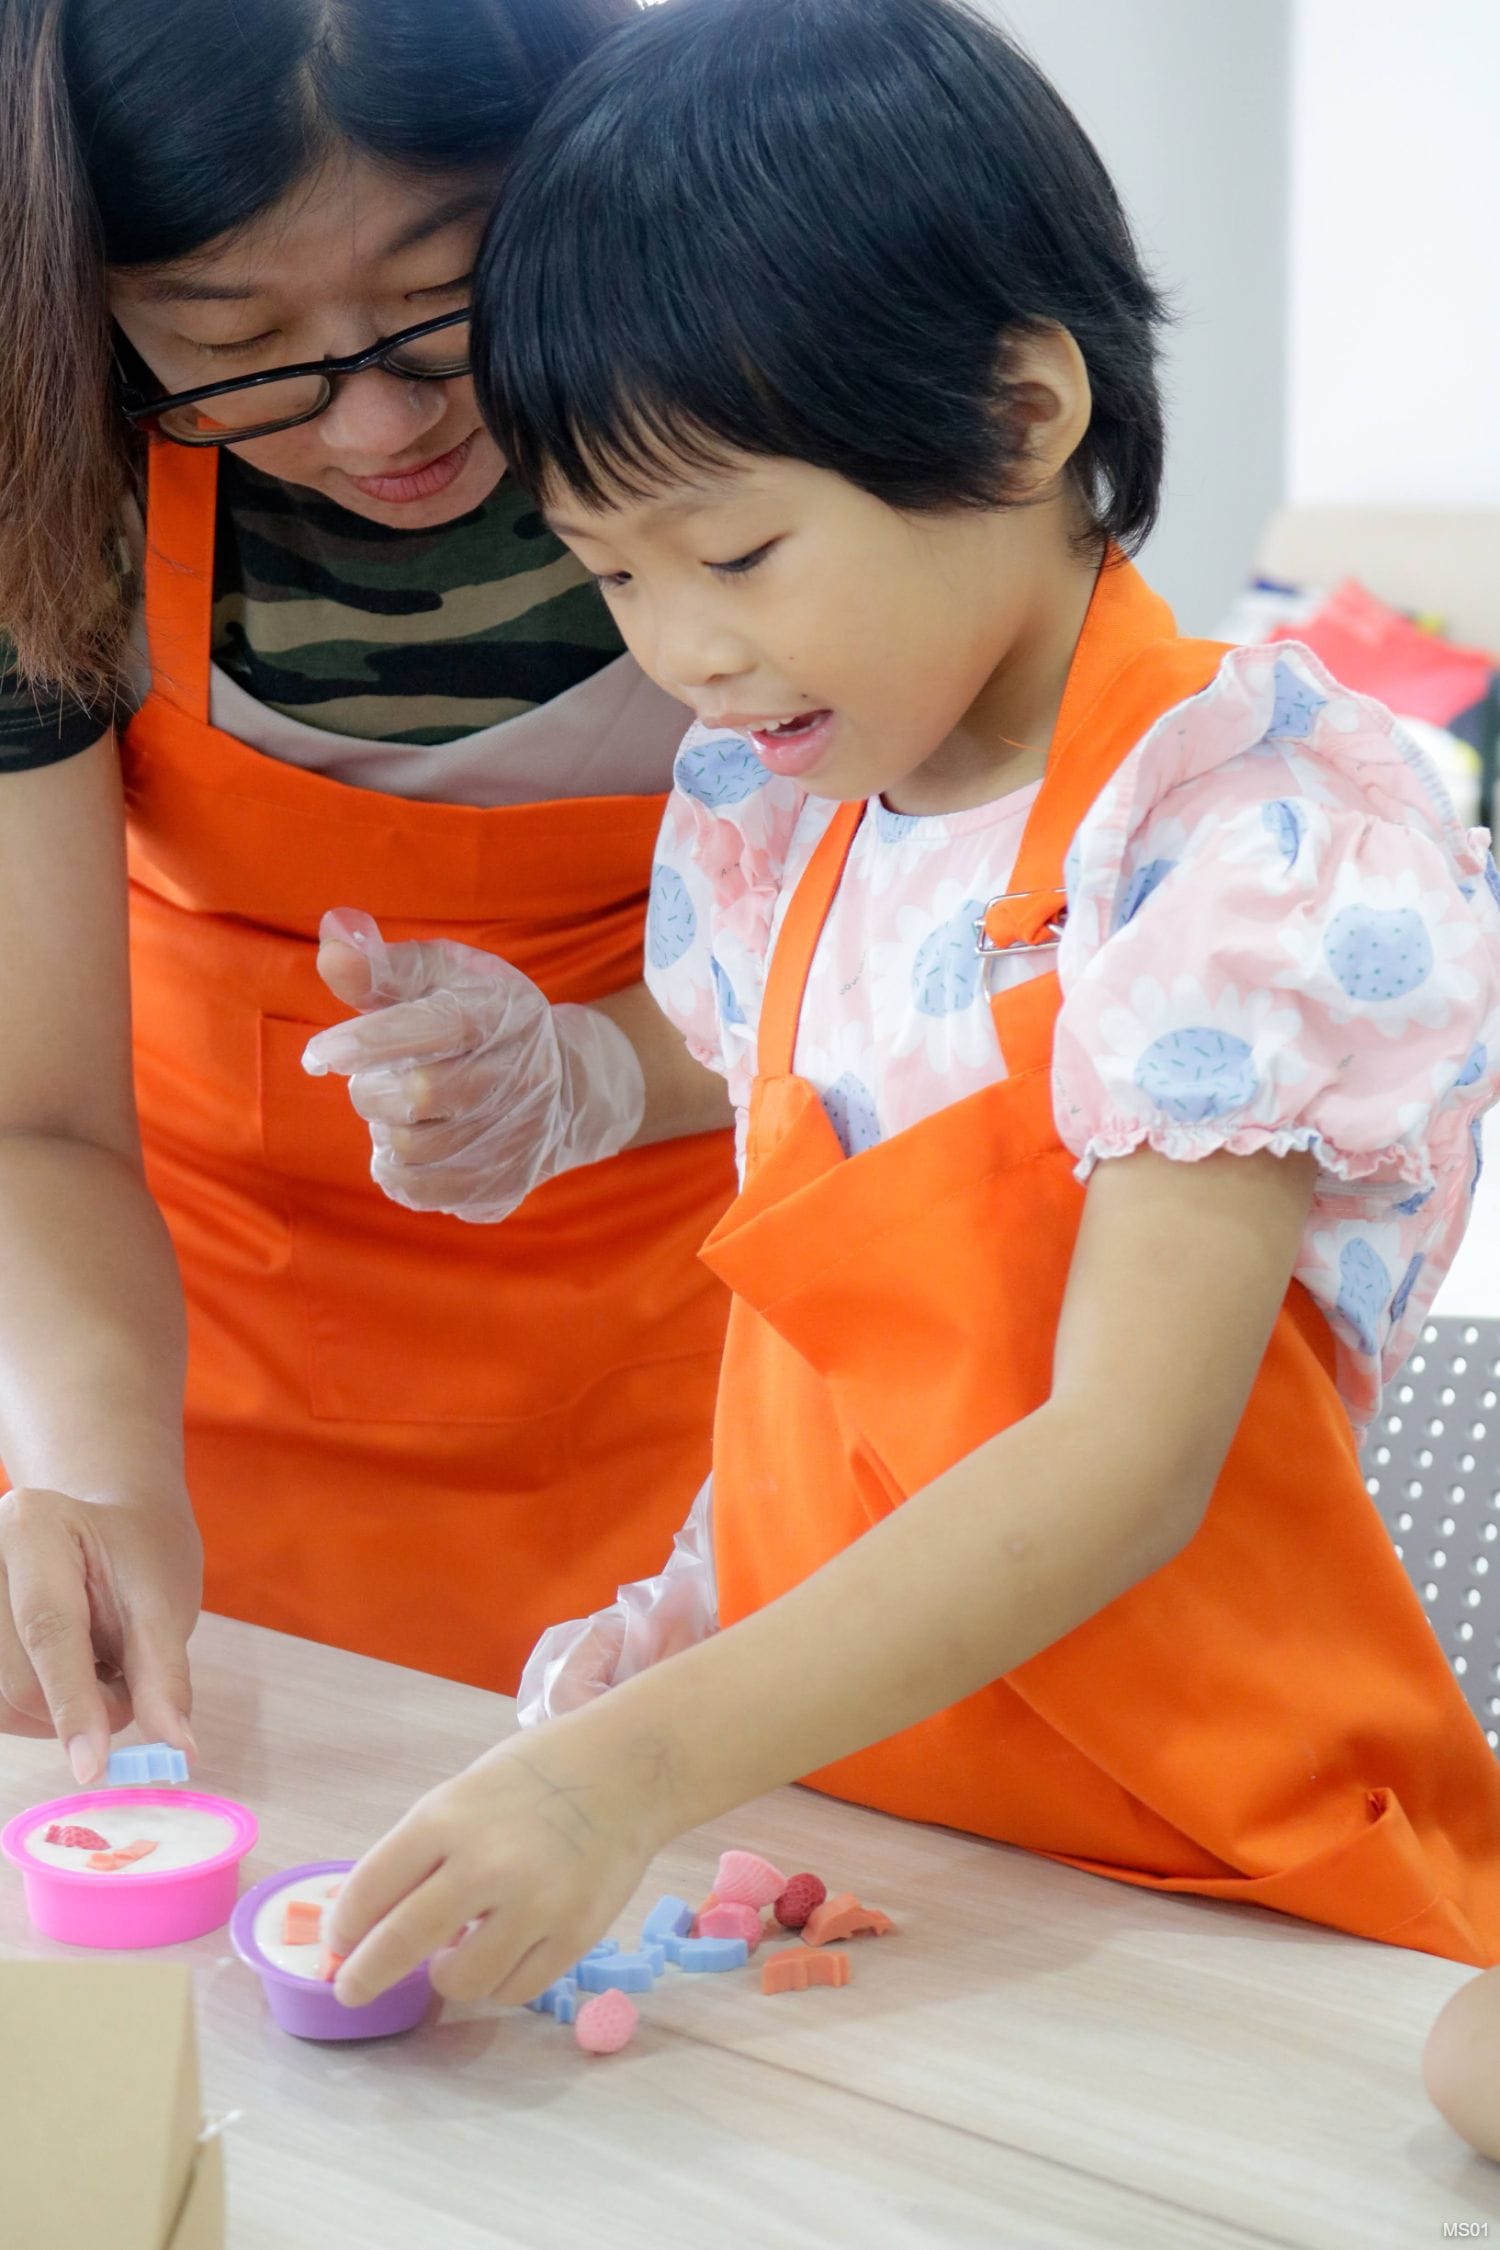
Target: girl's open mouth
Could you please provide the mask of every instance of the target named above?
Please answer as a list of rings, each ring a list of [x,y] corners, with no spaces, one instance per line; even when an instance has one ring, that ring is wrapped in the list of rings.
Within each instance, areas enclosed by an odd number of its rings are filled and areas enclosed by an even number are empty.
[[[809,771],[826,751],[834,723],[834,713],[825,709],[806,712],[769,727],[748,730],[757,754],[770,771],[785,777],[799,776]]]

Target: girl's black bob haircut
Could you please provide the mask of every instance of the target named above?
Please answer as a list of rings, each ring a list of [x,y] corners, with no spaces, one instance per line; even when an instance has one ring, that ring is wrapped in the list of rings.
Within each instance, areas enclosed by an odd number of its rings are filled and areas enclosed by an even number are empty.
[[[1048,82],[1000,31],[951,0],[671,0],[614,35],[572,74],[524,146],[494,217],[476,278],[475,370],[481,407],[519,479],[538,495],[565,488],[597,507],[721,465],[725,453],[796,459],[832,471],[897,509],[913,512],[1007,504],[1024,458],[1024,420],[1009,411],[1005,339],[1053,323],[1073,333],[1093,385],[1092,423],[1071,467],[1097,536],[1131,550],[1147,536],[1158,509],[1164,447],[1155,336],[1165,314],[1096,150]]]

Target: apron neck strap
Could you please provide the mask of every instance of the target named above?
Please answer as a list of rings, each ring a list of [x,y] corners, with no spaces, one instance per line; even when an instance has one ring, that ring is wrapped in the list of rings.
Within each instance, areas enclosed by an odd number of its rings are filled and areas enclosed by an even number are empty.
[[[218,448],[185,448],[161,439],[152,439],[148,459],[145,566],[145,608],[153,692],[194,720],[209,720]]]
[[[1026,822],[1008,895],[989,906],[975,940],[984,953],[1047,942],[1066,908],[1062,871],[1068,847],[1092,804],[1123,760],[1163,711],[1209,684],[1225,652],[1220,644],[1176,639],[1173,615],[1118,549],[1112,549],[1098,575],[1070,668],[1040,791]],[[839,805],[789,900],[768,970],[760,1024],[759,1069],[765,1078],[791,1074],[802,1001],[814,954],[866,806],[860,801]],[[992,1012],[1011,1076],[1046,1063],[1058,1000],[1054,975],[994,994]]]

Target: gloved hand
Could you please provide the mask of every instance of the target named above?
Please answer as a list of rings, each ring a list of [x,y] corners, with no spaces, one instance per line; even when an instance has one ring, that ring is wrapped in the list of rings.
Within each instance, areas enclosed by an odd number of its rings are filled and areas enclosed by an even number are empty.
[[[303,1066],[314,1077],[332,1071],[348,1077],[351,1103],[371,1127],[373,1177],[389,1197],[412,1210],[448,1213],[466,1221],[488,1224],[507,1218],[536,1186],[562,1172],[616,1154],[634,1139],[645,1113],[645,1081],[631,1041],[608,1017],[584,1005],[551,1006],[525,974],[497,956],[449,940],[387,944],[370,916],[346,908],[325,915],[320,930],[319,970],[329,988],[361,1015],[315,1036],[304,1051]]]
[[[712,1479],[705,1481],[660,1575],[621,1587],[613,1605],[588,1617],[554,1625],[543,1634],[528,1658],[517,1694],[517,1719],[523,1728],[574,1710],[648,1667],[707,1638],[718,1629],[716,1581],[712,1540]]]

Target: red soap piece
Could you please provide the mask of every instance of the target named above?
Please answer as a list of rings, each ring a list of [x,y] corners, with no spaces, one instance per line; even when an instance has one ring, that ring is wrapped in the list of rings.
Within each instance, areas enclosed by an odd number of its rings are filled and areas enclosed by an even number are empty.
[[[759,1855],[730,1850],[721,1856],[714,1887],[718,1901],[740,1903],[759,1908],[770,1905],[786,1888],[787,1878]]]
[[[89,1869],[97,1871],[115,1871],[130,1862],[119,1852],[106,1851],[91,1853],[85,1863]]]
[[[867,1908],[852,1894],[846,1892],[831,1895],[810,1914],[801,1934],[804,1944],[816,1947],[832,1941],[863,1934],[882,1936],[891,1932],[894,1926],[888,1917],[878,1910]]]
[[[751,1953],[759,1946],[765,1933],[760,1914],[754,1908],[735,1902],[725,1902],[717,1905],[697,1917],[693,1934],[705,1937],[744,1938]]]
[[[587,2052],[601,2055],[617,2052],[630,2042],[639,2024],[639,2012],[623,1990],[609,1989],[586,2001],[578,2010],[574,2025],[576,2042]]]
[[[325,1947],[318,1966],[317,1980],[332,1983],[348,1957],[337,1955]]]
[[[283,1922],[282,1943],[291,1946],[317,1943],[321,1935],[322,1923],[322,1911],[316,1901],[290,1900],[285,1903]]]
[[[808,1872],[793,1876],[772,1909],[776,1920],[785,1930],[800,1931],[814,1909],[821,1905],[827,1896],[826,1887],[818,1877]]]
[[[45,1841],[51,1845],[95,1851],[106,1851],[110,1848],[105,1839],[90,1828],[79,1826],[61,1825],[54,1823],[45,1831]]]
[[[117,1849],[116,1855],[120,1860],[130,1862],[140,1861],[158,1849],[158,1841],[141,1839]]]

